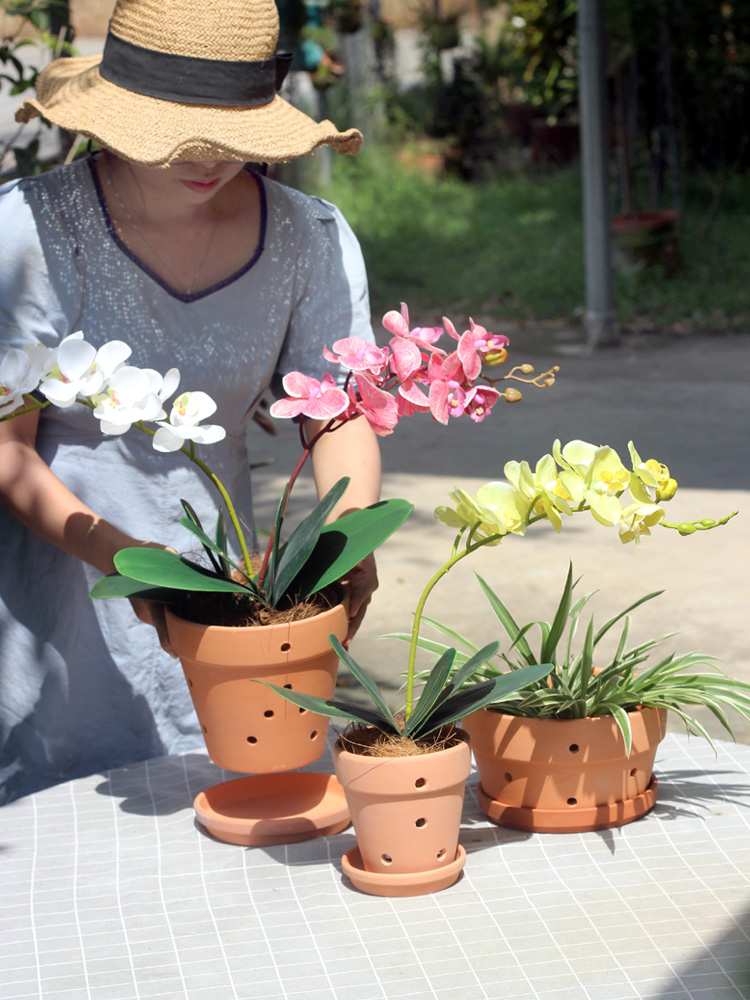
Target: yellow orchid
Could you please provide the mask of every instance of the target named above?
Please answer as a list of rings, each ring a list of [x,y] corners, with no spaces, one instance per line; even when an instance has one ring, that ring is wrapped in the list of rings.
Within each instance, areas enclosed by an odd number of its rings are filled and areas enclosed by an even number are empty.
[[[619,533],[620,539],[624,544],[633,540],[638,547],[641,536],[650,536],[650,528],[662,520],[665,512],[657,505],[652,503],[634,502],[623,509],[619,526]]]
[[[507,533],[507,529],[494,517],[492,511],[485,509],[469,494],[461,488],[457,488],[449,494],[456,507],[441,506],[437,507],[434,512],[435,517],[442,523],[450,527],[461,529],[468,527],[474,529],[475,535],[480,538],[485,539],[495,535],[501,535]],[[498,538],[485,544],[498,544],[502,539]]]
[[[510,533],[524,535],[528,525],[530,502],[523,494],[509,483],[499,481],[489,483],[481,487],[477,492],[477,501],[485,511],[489,512],[493,522],[497,525],[502,534]]]
[[[644,462],[640,457],[631,441],[628,445],[633,465],[633,474],[647,486],[655,490],[655,497],[658,502],[665,502],[669,500],[675,495],[678,485],[676,480],[670,477],[669,470],[667,466],[654,459],[650,459]]]
[[[533,474],[527,461],[520,462],[512,461],[505,464],[504,473],[508,480],[533,506],[533,514],[546,516],[559,533],[562,526],[560,511],[569,516],[573,513],[567,501],[572,499],[558,477],[557,466],[552,456],[547,454],[538,461]]]
[[[561,448],[559,440],[554,443],[553,454],[556,461],[561,467],[559,479],[575,504],[586,503],[597,521],[607,526],[614,526],[620,522],[622,509],[618,496],[630,485],[631,473],[623,464],[617,452],[609,446],[597,446],[576,439]]]

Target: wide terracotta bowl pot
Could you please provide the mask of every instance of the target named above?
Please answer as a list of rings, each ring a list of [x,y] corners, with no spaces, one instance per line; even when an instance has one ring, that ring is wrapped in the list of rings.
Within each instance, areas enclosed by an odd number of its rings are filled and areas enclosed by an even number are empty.
[[[652,772],[657,748],[666,733],[666,710],[650,708],[628,713],[632,731],[632,753],[627,757],[622,735],[612,716],[567,720],[522,718],[485,709],[464,718],[463,727],[469,732],[480,778],[480,805],[490,818],[501,825],[542,832],[568,832],[601,829],[626,823],[645,815],[655,803],[657,784]]]
[[[328,640],[332,633],[342,642],[349,628],[346,608],[340,604],[314,617],[291,623],[243,628],[203,625],[180,619],[167,608],[166,616],[170,641],[181,662],[209,755],[221,767],[245,773],[263,773],[292,770],[317,760],[324,753],[329,719],[298,708],[255,681],[260,680],[328,699],[333,695],[339,661]]]

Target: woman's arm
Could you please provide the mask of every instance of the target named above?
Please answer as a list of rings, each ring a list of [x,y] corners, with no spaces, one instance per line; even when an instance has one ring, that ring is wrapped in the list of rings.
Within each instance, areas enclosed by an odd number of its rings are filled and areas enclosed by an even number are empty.
[[[349,512],[371,505],[380,499],[381,465],[377,438],[364,416],[347,422],[335,432],[323,435],[314,446],[312,453],[312,464],[317,493],[320,498],[343,476],[349,476],[351,481],[342,499],[332,513],[331,521]],[[348,593],[350,625],[345,645],[351,640],[359,627],[378,582],[374,556],[370,555],[348,574],[346,581]],[[305,420],[305,430],[308,441],[324,427],[327,421]]]
[[[63,484],[39,455],[35,446],[39,414],[35,412],[0,423],[0,501],[24,525],[46,541],[95,567],[104,575],[114,572],[114,556],[121,548],[147,544],[126,534],[99,516],[80,500]],[[157,629],[162,646],[170,653],[162,605],[137,599],[131,602],[138,617]]]

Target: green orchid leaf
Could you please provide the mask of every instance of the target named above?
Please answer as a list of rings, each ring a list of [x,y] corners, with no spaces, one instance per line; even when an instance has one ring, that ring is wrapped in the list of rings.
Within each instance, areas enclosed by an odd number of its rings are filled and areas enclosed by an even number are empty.
[[[228,555],[228,539],[223,510],[220,506],[217,513],[217,520],[215,532],[216,542],[216,546],[219,553],[222,574],[227,579],[231,579],[231,567],[234,565]],[[250,569],[248,566],[247,572],[249,575]]]
[[[129,579],[159,587],[165,587],[177,590],[203,592],[254,593],[249,588],[237,583],[229,581],[191,563],[175,553],[159,549],[134,547],[121,550],[114,557],[115,567],[120,574]]]
[[[252,683],[259,683],[273,691],[289,702],[316,714],[332,718],[343,718],[371,725],[384,732],[397,734],[398,730],[394,723],[379,713],[369,709],[343,702],[328,700],[262,681],[257,680]]]
[[[301,597],[308,597],[340,579],[380,545],[401,526],[413,509],[413,505],[404,499],[389,499],[343,516],[331,524],[325,526],[309,558],[287,590]]]
[[[309,515],[301,522],[288,539],[284,551],[283,556],[275,566],[271,591],[272,604],[276,605],[308,560],[319,538],[323,527],[331,512],[343,496],[350,482],[350,477],[342,477],[326,494]]]
[[[274,604],[273,593],[281,543],[281,529],[288,505],[292,485],[290,480],[285,486],[278,504],[275,518],[270,552],[264,580],[264,589],[269,593],[272,605]]]
[[[208,557],[216,572],[220,574],[221,570],[220,565],[214,556],[212,544],[207,545],[201,537],[204,533],[200,519],[192,506],[188,501],[181,499],[180,502],[187,515],[188,520],[182,519],[180,523],[189,530],[197,529],[195,533],[201,540]]]
[[[383,717],[398,731],[398,727],[392,713],[376,683],[352,657],[333,633],[329,637],[330,644],[341,660],[367,693]]]
[[[478,647],[467,638],[453,629],[427,616],[423,616],[422,621],[424,624],[433,628],[437,631],[451,640],[453,645],[462,645],[472,652],[478,652]]]
[[[420,730],[422,736],[455,722],[466,715],[502,700],[502,698],[540,680],[549,674],[553,668],[553,664],[536,664],[500,676],[494,679],[481,682],[459,691],[438,706],[437,710],[425,721]]]
[[[213,553],[217,554],[222,562],[228,563],[232,566],[245,577],[238,565],[232,561],[210,537],[206,534],[204,530],[195,524],[189,518],[180,518],[180,524],[201,541],[202,545],[211,556],[212,562],[214,566],[215,573],[223,578],[228,578],[221,564],[215,557]]]
[[[453,676],[452,681],[456,690],[460,690],[482,666],[494,657],[498,651],[499,647],[499,642],[493,641],[479,650],[458,669]]]
[[[153,600],[165,603],[172,603],[180,597],[179,592],[165,588],[155,588],[151,585],[130,579],[116,572],[98,579],[89,593],[92,598],[128,598],[136,596],[148,600]]]
[[[552,623],[548,632],[545,636],[541,650],[540,660],[544,662],[556,662],[557,645],[561,638],[567,621],[572,599],[573,583],[573,571],[571,562],[568,572],[562,595]]]
[[[479,574],[475,574],[478,581],[494,612],[511,640],[517,647],[519,653],[528,665],[533,665],[537,663],[537,659],[534,655],[527,641],[523,638],[518,639],[520,630],[509,611],[489,586]]]
[[[444,690],[454,662],[456,652],[455,648],[449,648],[438,660],[431,670],[424,688],[418,701],[404,727],[404,736],[408,737],[418,730],[421,722],[428,716]],[[448,688],[452,690],[453,684]]]

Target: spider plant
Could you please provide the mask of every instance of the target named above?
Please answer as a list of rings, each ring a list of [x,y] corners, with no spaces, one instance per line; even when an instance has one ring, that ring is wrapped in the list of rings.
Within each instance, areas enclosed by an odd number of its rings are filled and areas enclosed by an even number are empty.
[[[484,662],[475,673],[487,681],[500,676],[511,677],[537,663],[554,663],[552,671],[518,691],[505,693],[488,703],[489,708],[511,715],[549,719],[573,719],[612,714],[621,731],[629,755],[632,741],[628,712],[644,707],[658,707],[670,710],[682,719],[688,732],[703,737],[714,747],[706,728],[686,710],[686,706],[706,707],[734,739],[726,713],[729,708],[750,721],[750,684],[733,679],[717,666],[714,658],[694,651],[678,656],[672,653],[653,661],[653,651],[676,633],[670,633],[630,646],[631,612],[664,592],[659,590],[643,596],[596,629],[593,615],[589,619],[582,642],[574,650],[574,639],[581,625],[582,613],[594,592],[583,595],[573,604],[573,570],[570,566],[561,598],[552,621],[532,621],[520,627],[504,604],[483,578],[477,575],[478,582],[511,643],[507,651],[500,654],[498,662]],[[455,653],[453,670],[458,671],[476,649],[469,639],[433,619],[424,619],[427,624],[467,651]],[[603,664],[597,652],[600,641],[619,623],[623,623],[615,654]],[[420,636],[420,647],[439,657],[445,656],[445,644]],[[531,633],[538,631],[537,651],[532,647]],[[709,667],[712,672],[693,672],[696,667]],[[408,634],[390,636],[409,641]]]

